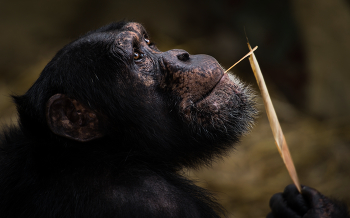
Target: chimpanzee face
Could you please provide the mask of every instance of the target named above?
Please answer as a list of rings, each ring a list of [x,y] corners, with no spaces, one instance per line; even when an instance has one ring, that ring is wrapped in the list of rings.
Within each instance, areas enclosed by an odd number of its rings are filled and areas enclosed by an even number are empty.
[[[234,125],[243,132],[246,127],[250,125],[255,114],[253,107],[252,96],[249,90],[240,83],[235,77],[224,74],[224,70],[213,57],[206,55],[190,55],[186,51],[177,49],[164,52],[159,51],[149,38],[147,33],[141,24],[135,23],[128,23],[123,27],[121,32],[117,35],[116,40],[117,47],[120,52],[133,59],[132,66],[139,80],[148,90],[153,90],[149,93],[152,97],[157,96],[157,92],[163,93],[166,97],[163,101],[169,104],[168,100],[170,99],[170,105],[177,105],[175,109],[186,125],[195,126],[212,131],[225,131],[226,125]]]
[[[64,47],[45,68],[38,80],[27,93],[27,108],[32,108],[25,111],[19,112],[23,123],[30,119],[30,126],[34,122],[40,122],[44,107],[46,117],[44,126],[48,125],[54,134],[79,142],[89,142],[99,138],[103,139],[112,138],[126,148],[130,145],[142,147],[144,152],[151,150],[174,152],[182,151],[178,156],[196,154],[208,158],[228,148],[233,142],[237,142],[240,136],[248,130],[256,115],[253,98],[250,90],[231,75],[225,74],[223,69],[213,57],[206,55],[191,55],[186,51],[177,49],[161,52],[154,44],[141,24],[130,22],[123,22],[109,25],[88,33],[84,36]],[[37,116],[29,115],[22,115],[29,111]],[[187,150],[182,150],[181,146],[186,147]]]

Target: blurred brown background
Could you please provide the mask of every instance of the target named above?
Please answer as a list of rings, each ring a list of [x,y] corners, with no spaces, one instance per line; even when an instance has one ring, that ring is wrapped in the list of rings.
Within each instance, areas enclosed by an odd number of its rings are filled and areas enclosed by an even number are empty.
[[[249,1],[229,0],[181,0],[175,1],[153,0],[144,1],[78,0],[16,0],[8,1],[0,0],[0,129],[8,124],[16,122],[16,111],[9,94],[23,94],[36,79],[45,65],[62,46],[87,31],[124,18],[143,23],[161,51],[179,47],[188,50],[191,54],[204,53],[214,56],[226,69],[248,52],[244,31],[245,29],[252,46],[259,45],[256,55],[262,69],[295,163],[301,183],[316,188],[326,195],[330,195],[344,200],[350,205],[350,57],[350,2],[346,0],[307,0],[281,1],[277,0],[265,1],[253,0]],[[259,99],[260,117],[255,127],[229,155],[221,160],[216,161],[211,169],[189,170],[184,171],[188,176],[197,180],[199,184],[215,192],[219,200],[230,213],[230,217],[265,217],[269,210],[268,205],[269,198],[275,193],[282,191],[291,181],[275,146],[261,99]],[[241,79],[251,84],[257,90],[248,59],[232,69]]]

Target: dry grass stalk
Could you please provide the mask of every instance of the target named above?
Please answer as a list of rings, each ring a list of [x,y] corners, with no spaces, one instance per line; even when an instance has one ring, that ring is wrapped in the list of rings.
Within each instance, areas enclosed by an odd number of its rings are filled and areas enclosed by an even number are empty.
[[[282,158],[291,177],[299,192],[301,192],[301,188],[297,174],[295,169],[294,164],[289,151],[286,141],[279,122],[275,111],[270,97],[259,66],[256,58],[254,54],[255,53],[251,53],[249,60],[256,79],[261,92],[267,114],[269,121],[274,137],[278,150]],[[248,48],[252,51],[250,44],[248,42]]]
[[[226,73],[230,70],[236,65],[244,59],[253,53],[258,47],[257,45],[256,47],[255,47],[248,53],[238,61],[234,64],[228,69],[223,73]]]

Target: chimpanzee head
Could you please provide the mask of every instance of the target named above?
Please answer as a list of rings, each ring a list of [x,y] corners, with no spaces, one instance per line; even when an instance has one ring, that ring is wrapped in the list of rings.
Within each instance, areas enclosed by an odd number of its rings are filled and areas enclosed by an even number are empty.
[[[191,166],[199,162],[205,162],[215,156],[223,153],[245,133],[252,125],[256,112],[251,91],[232,75],[224,74],[223,68],[213,57],[206,55],[191,55],[186,51],[178,49],[160,52],[151,40],[142,25],[132,22],[120,22],[109,25],[88,33],[60,50],[45,68],[39,78],[26,94],[19,97],[15,97],[19,113],[22,130],[42,147],[46,146],[71,148],[83,150],[87,148],[105,152],[109,155],[121,156],[127,153],[129,162],[133,160]]]

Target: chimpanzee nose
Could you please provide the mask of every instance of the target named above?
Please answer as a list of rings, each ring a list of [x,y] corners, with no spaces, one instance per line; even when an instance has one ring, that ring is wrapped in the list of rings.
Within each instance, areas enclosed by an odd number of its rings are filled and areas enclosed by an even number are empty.
[[[180,52],[181,53],[176,55],[179,60],[184,62],[189,60],[189,53],[183,50]]]

